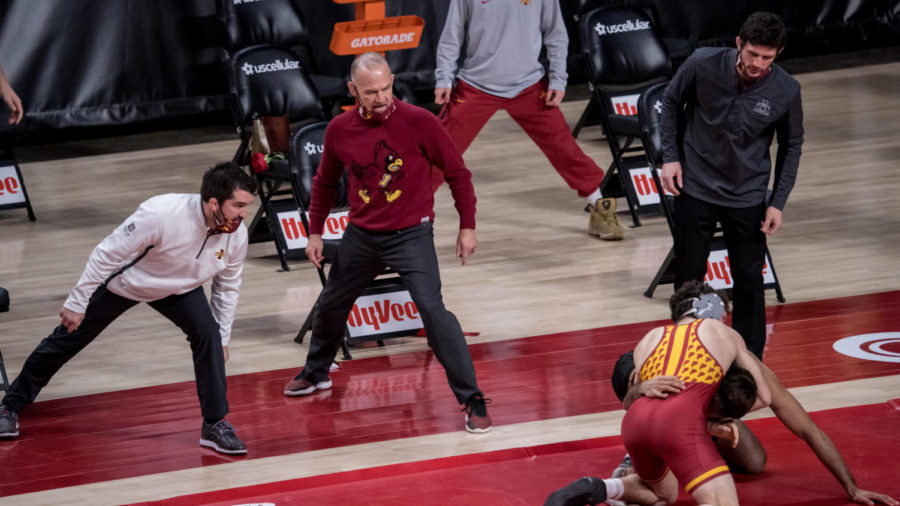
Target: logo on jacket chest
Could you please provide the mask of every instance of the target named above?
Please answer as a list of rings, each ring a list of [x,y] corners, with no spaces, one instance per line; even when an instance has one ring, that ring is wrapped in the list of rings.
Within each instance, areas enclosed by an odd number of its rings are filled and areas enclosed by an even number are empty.
[[[763,98],[758,101],[754,107],[753,111],[760,115],[768,117],[770,115],[772,107],[769,101]]]
[[[398,152],[386,144],[385,140],[377,142],[373,151],[373,162],[363,165],[353,160],[350,167],[350,171],[359,181],[363,188],[358,191],[359,196],[366,205],[379,191],[383,193],[387,202],[392,202],[399,198],[402,192],[398,185],[404,175],[401,169],[404,163]]]
[[[219,260],[220,260],[224,257],[225,251],[224,249],[220,249],[214,253],[214,256]]]

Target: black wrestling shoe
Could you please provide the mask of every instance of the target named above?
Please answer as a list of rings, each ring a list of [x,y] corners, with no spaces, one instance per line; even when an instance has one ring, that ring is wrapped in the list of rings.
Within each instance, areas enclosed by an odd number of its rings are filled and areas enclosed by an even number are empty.
[[[204,422],[201,431],[200,445],[211,448],[221,453],[228,454],[246,454],[247,450],[244,444],[237,436],[232,425],[223,419],[212,425],[210,425]]]
[[[18,414],[8,409],[4,404],[0,404],[0,438],[16,438],[19,434]]]
[[[613,472],[611,478],[623,478],[629,474],[633,473],[633,467],[630,455],[626,454],[623,460]]]
[[[545,501],[544,506],[582,506],[586,504],[593,506],[597,505],[605,501],[607,497],[607,493],[605,483],[600,479],[593,477],[583,477],[566,486],[555,491]]]

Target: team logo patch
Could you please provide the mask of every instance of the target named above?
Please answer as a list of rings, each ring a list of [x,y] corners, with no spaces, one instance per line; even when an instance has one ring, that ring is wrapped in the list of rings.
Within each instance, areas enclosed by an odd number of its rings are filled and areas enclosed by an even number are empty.
[[[223,258],[224,254],[224,249],[220,249],[214,253],[215,257],[220,260]]]
[[[771,112],[771,106],[770,102],[766,99],[762,99],[758,101],[754,107],[753,111],[761,115],[765,116],[769,116]]]
[[[848,356],[865,360],[900,363],[900,332],[884,332],[852,336],[838,340],[833,345],[835,351]]]

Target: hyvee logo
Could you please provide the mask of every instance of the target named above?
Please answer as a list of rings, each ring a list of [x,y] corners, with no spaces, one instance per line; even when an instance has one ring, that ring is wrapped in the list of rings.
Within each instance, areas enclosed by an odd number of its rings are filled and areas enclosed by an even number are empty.
[[[287,60],[289,59],[279,60],[276,59],[274,62],[256,65],[246,62],[241,68],[245,75],[250,75],[289,70],[295,70],[300,68],[300,62],[297,60]]]
[[[401,322],[405,320],[418,320],[418,310],[414,303],[410,301],[403,303],[396,303],[386,298],[382,300],[376,300],[369,304],[363,304],[362,306],[358,303],[354,304],[348,317],[348,324],[352,327],[371,326],[374,330],[378,331],[382,330],[382,326],[392,321]]]
[[[725,249],[710,251],[707,263],[707,274],[703,280],[716,290],[732,288],[733,284],[733,280],[730,268],[730,258]],[[771,269],[768,255],[764,259],[764,264],[762,272],[764,285],[772,285],[775,281],[774,276]]]
[[[625,23],[610,25],[605,25],[601,23],[597,23],[594,28],[599,36],[635,31],[650,30],[650,21],[628,20]]]

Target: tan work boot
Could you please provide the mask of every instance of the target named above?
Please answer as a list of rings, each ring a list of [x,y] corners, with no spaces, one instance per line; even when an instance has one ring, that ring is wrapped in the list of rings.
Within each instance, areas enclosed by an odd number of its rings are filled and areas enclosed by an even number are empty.
[[[596,201],[596,205],[588,205],[590,216],[588,231],[590,235],[598,236],[601,240],[622,240],[624,237],[624,231],[618,222],[616,215],[616,202],[615,198],[604,198]]]

